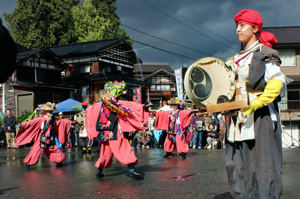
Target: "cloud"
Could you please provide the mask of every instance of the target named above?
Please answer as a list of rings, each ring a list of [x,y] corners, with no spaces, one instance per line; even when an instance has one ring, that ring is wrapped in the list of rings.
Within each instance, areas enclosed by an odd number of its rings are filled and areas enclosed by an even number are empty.
[[[116,13],[124,24],[147,33],[178,44],[191,48],[196,50],[191,50],[184,48],[158,40],[129,29],[124,28],[133,39],[147,44],[192,58],[190,59],[174,55],[151,48],[145,48],[145,46],[134,42],[133,49],[144,49],[138,50],[138,54],[142,61],[147,62],[168,62],[173,69],[183,66],[188,66],[198,59],[209,56],[222,57],[223,60],[236,54],[240,46],[235,33],[235,23],[233,19],[234,15],[242,9],[253,9],[258,11],[262,16],[264,23],[264,27],[300,26],[299,15],[300,0],[294,0],[285,1],[281,0],[265,0],[261,1],[255,0],[215,0],[211,1],[203,0],[187,0],[183,1],[169,0],[145,0],[168,14],[168,16],[149,5],[142,0],[132,0],[126,1],[122,0],[118,0],[116,4],[117,9]],[[13,11],[16,5],[16,1],[6,0],[1,1],[0,13],[6,12],[9,13]],[[161,4],[160,2],[164,3],[167,7]],[[207,53],[207,54],[200,53],[199,51]],[[205,34],[206,36],[200,35]]]

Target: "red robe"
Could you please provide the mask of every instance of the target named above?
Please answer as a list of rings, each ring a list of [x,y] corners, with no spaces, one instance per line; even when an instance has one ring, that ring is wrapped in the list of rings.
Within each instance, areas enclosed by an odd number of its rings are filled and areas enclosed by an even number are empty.
[[[160,111],[156,112],[156,121],[155,126],[156,130],[164,130],[168,131],[169,122],[169,118],[172,111]],[[188,128],[193,117],[192,111],[190,110],[182,110],[179,112],[180,126],[182,130]],[[177,125],[175,125],[175,132],[177,132]]]
[[[120,129],[122,133],[124,132],[129,132],[142,130],[146,125],[149,118],[149,114],[148,110],[143,108],[143,104],[138,103],[130,101],[117,101],[124,107],[128,108],[134,112],[129,116],[118,115],[120,116],[117,120],[118,124],[117,139],[115,140],[109,140],[101,142],[100,156],[95,165],[98,168],[107,168],[111,167],[113,156],[121,163],[124,165],[129,165],[131,164],[136,165],[138,161],[130,144],[126,137],[120,134]],[[96,129],[96,125],[98,117],[102,104],[100,101],[92,106],[88,107],[86,110],[85,124],[88,137],[92,139],[96,138],[99,132]]]
[[[46,149],[40,147],[40,138],[42,131],[41,126],[44,121],[49,119],[45,116],[28,121],[22,124],[15,138],[16,145],[24,145],[29,143],[34,142],[34,144],[28,156],[25,158],[24,163],[31,165],[36,164],[39,160],[43,152],[45,152],[47,157],[52,161],[57,162],[57,163],[61,162],[65,159],[65,155],[54,145],[53,149],[48,148]],[[67,143],[69,135],[69,131],[72,123],[73,122],[68,120],[55,118],[55,134],[61,144]]]
[[[167,152],[172,152],[177,148],[178,153],[187,153],[189,149],[188,144],[186,141],[186,135],[185,133],[187,128],[190,124],[192,120],[193,116],[192,111],[190,110],[184,110],[179,112],[180,125],[182,133],[182,135],[177,134],[176,137],[176,142],[173,141],[175,140],[169,140],[169,134],[165,140],[164,146],[164,150]],[[165,130],[168,134],[168,130],[170,123],[169,119],[170,119],[172,111],[160,111],[156,112],[156,119],[155,128],[158,130]],[[173,131],[177,133],[177,129],[176,120],[174,124],[176,129]]]

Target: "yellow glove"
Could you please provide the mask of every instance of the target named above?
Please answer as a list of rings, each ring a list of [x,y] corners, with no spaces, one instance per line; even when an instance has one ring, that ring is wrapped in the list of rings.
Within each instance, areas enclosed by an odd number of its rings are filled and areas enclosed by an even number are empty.
[[[241,109],[247,115],[249,115],[258,109],[268,105],[269,104],[275,100],[279,95],[283,87],[283,83],[281,80],[277,79],[273,79],[268,82],[264,91],[263,94],[258,97],[251,102],[251,104]]]

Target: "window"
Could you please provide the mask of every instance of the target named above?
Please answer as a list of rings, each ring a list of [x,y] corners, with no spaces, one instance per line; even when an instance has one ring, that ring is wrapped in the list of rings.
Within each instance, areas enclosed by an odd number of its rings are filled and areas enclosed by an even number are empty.
[[[288,91],[288,109],[300,109],[300,91]]]
[[[88,85],[85,85],[81,86],[81,96],[87,96],[88,89]]]
[[[43,82],[44,80],[43,71],[42,70],[38,70],[37,68],[36,73],[36,82]]]
[[[122,71],[122,67],[121,66],[117,66],[117,71]]]
[[[83,73],[90,73],[90,65],[80,65],[79,68],[80,71],[78,72]]]
[[[281,67],[282,66],[296,66],[296,50],[294,49],[279,49],[278,51],[281,59],[282,61]]]
[[[106,74],[107,73],[111,73],[111,66],[107,66],[106,64],[105,69]]]
[[[159,85],[157,85],[156,88],[157,91],[160,91],[161,90],[161,86]]]
[[[156,85],[151,85],[151,91],[156,91]]]

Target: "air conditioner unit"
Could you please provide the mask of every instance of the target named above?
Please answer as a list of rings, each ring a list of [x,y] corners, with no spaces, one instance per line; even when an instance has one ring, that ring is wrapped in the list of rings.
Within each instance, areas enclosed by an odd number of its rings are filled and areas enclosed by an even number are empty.
[[[176,91],[176,88],[171,88],[171,91]]]

